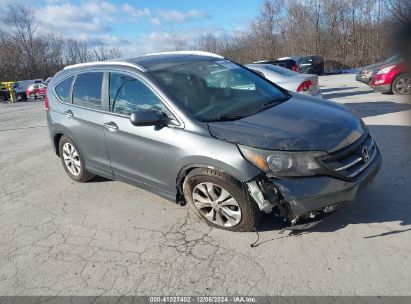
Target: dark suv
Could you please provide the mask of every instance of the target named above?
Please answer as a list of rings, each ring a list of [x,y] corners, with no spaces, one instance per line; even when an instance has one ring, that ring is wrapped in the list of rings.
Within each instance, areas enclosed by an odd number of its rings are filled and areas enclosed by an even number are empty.
[[[6,101],[10,98],[10,94],[9,90],[8,90],[5,88],[0,88],[0,102],[2,102]]]
[[[360,188],[370,181],[379,169],[381,158],[377,145],[363,122],[348,109],[336,103],[286,91],[253,72],[218,55],[200,52],[173,52],[148,55],[123,61],[109,61],[81,64],[67,67],[52,78],[45,101],[48,123],[52,144],[68,175],[75,181],[84,182],[98,175],[136,185],[178,202],[186,201],[200,217],[213,226],[234,231],[247,231],[255,228],[262,212],[275,212],[295,224],[300,218],[313,217],[320,213],[333,211],[343,203],[353,200]]]
[[[311,56],[303,56],[305,57],[297,56],[285,57],[274,60],[268,60],[253,62],[256,64],[270,64],[275,65],[292,70],[296,72],[307,74],[315,74],[320,75],[324,73],[324,60],[322,56],[316,55]]]

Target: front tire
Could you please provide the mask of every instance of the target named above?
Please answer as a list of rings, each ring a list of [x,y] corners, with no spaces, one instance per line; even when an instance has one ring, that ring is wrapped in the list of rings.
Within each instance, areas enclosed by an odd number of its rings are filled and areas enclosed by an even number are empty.
[[[261,212],[256,202],[250,196],[242,183],[227,174],[215,170],[204,168],[197,168],[190,171],[185,180],[183,186],[184,195],[186,200],[195,213],[206,222],[210,226],[231,231],[253,231],[257,226],[261,216]]]
[[[395,78],[392,84],[392,90],[395,95],[410,95],[411,93],[411,76],[407,74],[401,74]]]
[[[59,153],[61,161],[65,170],[69,177],[75,181],[80,182],[85,182],[89,180],[95,176],[86,170],[84,160],[82,156],[72,140],[65,136],[62,136],[59,143]]]

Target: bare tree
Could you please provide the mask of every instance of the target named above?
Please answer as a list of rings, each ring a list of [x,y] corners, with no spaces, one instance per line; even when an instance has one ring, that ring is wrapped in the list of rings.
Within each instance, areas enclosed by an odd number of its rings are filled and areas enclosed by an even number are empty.
[[[95,59],[98,60],[107,60],[121,57],[121,53],[120,49],[116,47],[112,48],[107,48],[101,41],[97,49],[94,49],[94,50],[96,57]]]
[[[411,34],[411,0],[263,0],[257,15],[247,28],[229,35],[219,36],[212,33],[204,34],[193,40],[192,35],[173,24],[169,24],[159,38],[157,47],[164,50],[198,49],[218,53],[237,62],[244,63],[293,55],[323,55],[326,61],[326,68],[333,69],[356,67],[375,62],[395,51],[395,46],[402,47],[404,54],[411,54],[410,38]],[[121,49],[100,43],[94,50],[84,42],[71,38],[65,39],[54,33],[41,32],[38,20],[33,9],[29,6],[18,4],[7,5],[4,21],[8,26],[0,29],[0,80],[13,80],[33,78],[47,78],[66,65],[100,59],[104,60],[121,57]]]
[[[19,61],[20,64],[21,76],[29,78],[38,73],[38,62],[39,58],[36,56],[37,48],[40,43],[35,37],[38,26],[39,25],[33,10],[30,6],[26,6],[19,4],[9,4],[6,9],[5,23],[7,24],[10,31],[10,38],[9,43],[15,48],[21,57]]]
[[[81,63],[89,61],[91,59],[91,55],[86,44],[73,39],[67,39],[65,42],[65,62],[66,64],[70,64]]]

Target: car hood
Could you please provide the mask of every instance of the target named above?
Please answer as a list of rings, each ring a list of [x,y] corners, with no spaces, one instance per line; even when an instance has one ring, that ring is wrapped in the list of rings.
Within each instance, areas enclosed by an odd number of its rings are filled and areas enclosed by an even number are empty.
[[[343,106],[333,102],[296,94],[292,94],[292,98],[287,101],[251,116],[234,121],[218,122],[209,122],[208,124],[211,135],[217,138],[230,142],[267,150],[286,150],[291,151],[312,150],[332,152],[340,149],[356,141],[364,133],[364,126],[361,120],[355,116],[352,112]]]
[[[358,69],[359,72],[361,72],[365,70],[368,70],[373,71],[382,67],[388,64],[389,64],[391,63],[383,62],[379,62],[381,63],[377,63],[363,67]]]

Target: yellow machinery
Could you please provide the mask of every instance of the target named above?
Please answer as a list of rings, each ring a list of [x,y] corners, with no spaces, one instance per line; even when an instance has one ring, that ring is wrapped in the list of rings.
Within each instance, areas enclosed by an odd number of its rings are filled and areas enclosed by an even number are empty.
[[[10,92],[10,97],[12,102],[16,101],[14,99],[13,88],[13,84],[16,82],[0,82],[0,89],[7,90]]]

